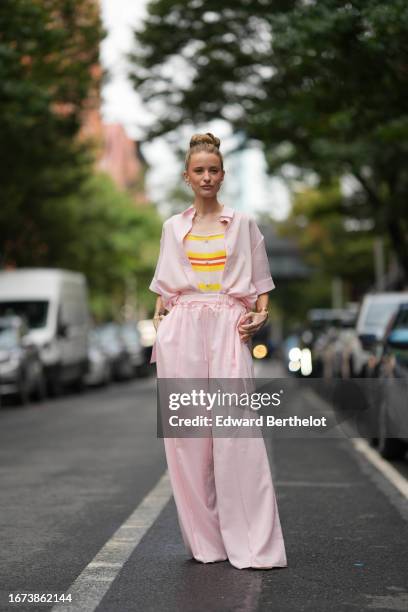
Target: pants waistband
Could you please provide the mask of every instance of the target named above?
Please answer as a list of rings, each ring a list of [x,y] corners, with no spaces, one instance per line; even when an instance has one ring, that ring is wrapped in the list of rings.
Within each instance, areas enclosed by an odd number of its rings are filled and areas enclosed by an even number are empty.
[[[247,307],[246,303],[242,300],[226,294],[218,293],[200,293],[184,293],[179,295],[174,299],[173,304],[174,305],[181,303],[199,302],[204,303],[213,303],[218,304],[237,305]]]

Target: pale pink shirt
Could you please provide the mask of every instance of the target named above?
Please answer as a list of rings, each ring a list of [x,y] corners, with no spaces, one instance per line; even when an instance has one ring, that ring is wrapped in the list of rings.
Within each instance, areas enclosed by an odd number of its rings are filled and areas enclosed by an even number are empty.
[[[221,292],[241,300],[252,310],[258,296],[275,288],[271,274],[263,236],[254,219],[245,213],[224,206],[219,220],[225,224],[225,239],[226,261],[223,272]],[[192,222],[196,212],[193,205],[186,210],[167,219],[163,224],[159,256],[154,276],[149,289],[162,297],[164,307],[170,311],[179,294],[201,292],[197,286],[194,271],[184,249],[183,240],[192,227]]]

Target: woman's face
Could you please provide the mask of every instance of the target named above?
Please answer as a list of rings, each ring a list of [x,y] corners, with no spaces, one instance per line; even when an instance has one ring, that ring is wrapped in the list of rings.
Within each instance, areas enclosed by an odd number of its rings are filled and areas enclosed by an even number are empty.
[[[214,197],[219,190],[224,176],[224,172],[221,167],[221,161],[217,154],[203,151],[191,154],[188,170],[184,172],[184,178],[191,186],[195,194],[204,197]]]

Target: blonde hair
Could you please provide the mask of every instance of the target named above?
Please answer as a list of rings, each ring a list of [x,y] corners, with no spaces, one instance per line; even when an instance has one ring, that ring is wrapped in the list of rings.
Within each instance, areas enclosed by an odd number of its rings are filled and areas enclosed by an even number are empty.
[[[189,150],[188,150],[185,161],[185,168],[187,172],[190,159],[192,154],[203,151],[216,154],[219,158],[221,163],[221,168],[223,171],[223,157],[219,149],[220,145],[220,139],[215,136],[211,133],[197,133],[192,136],[190,140]]]

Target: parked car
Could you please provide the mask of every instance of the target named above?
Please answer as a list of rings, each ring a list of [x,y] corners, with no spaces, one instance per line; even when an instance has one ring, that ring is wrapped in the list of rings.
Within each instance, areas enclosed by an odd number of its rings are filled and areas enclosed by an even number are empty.
[[[108,357],[112,373],[113,379],[119,381],[130,379],[133,375],[133,369],[131,357],[122,335],[120,325],[114,322],[109,322],[94,328],[97,335],[101,346],[103,350]]]
[[[325,334],[325,345],[322,351],[323,371],[324,378],[349,378],[348,373],[347,364],[344,360],[344,350],[348,343],[350,338],[356,336],[355,327],[357,316],[357,311],[355,307],[352,308],[346,308],[340,313],[339,318],[332,323]]]
[[[120,325],[121,334],[129,354],[133,370],[133,374],[139,376],[144,374],[145,357],[144,350],[142,346],[140,333],[137,326],[137,323],[133,321],[129,321]]]
[[[0,320],[0,396],[14,396],[20,404],[26,404],[32,397],[41,401],[45,396],[45,378],[42,364],[37,347],[27,337],[28,328],[22,317],[12,316],[2,316]]]
[[[299,371],[304,375],[316,377],[320,377],[324,375],[324,354],[331,342],[333,334],[330,330],[338,325],[344,312],[340,309],[324,308],[316,308],[309,311],[307,315],[307,324],[301,336],[301,343],[299,349],[301,354]]]
[[[106,385],[110,383],[113,376],[111,362],[108,354],[104,349],[96,331],[91,329],[89,336],[88,349],[88,370],[85,379],[85,383],[89,386],[95,386]]]
[[[371,377],[373,372],[377,358],[377,350],[382,339],[388,322],[397,310],[399,305],[408,300],[408,292],[392,292],[388,293],[369,294],[365,296],[361,305],[358,316],[356,326],[356,334],[350,335],[344,350],[344,362],[348,364],[351,375],[355,377]]]
[[[381,387],[381,400],[376,403],[378,410],[375,415],[377,430],[377,440],[380,453],[387,459],[398,459],[403,458],[408,448],[408,401],[407,397],[408,383],[408,299],[399,306],[388,327],[381,345],[381,353],[377,371],[378,379],[384,383]]]
[[[28,338],[38,347],[44,368],[48,388],[51,394],[57,395],[65,383],[81,388],[88,366],[88,343],[89,317],[86,279],[82,274],[58,269],[23,268],[17,270],[0,272],[0,315],[17,315],[25,318],[29,328]]]

